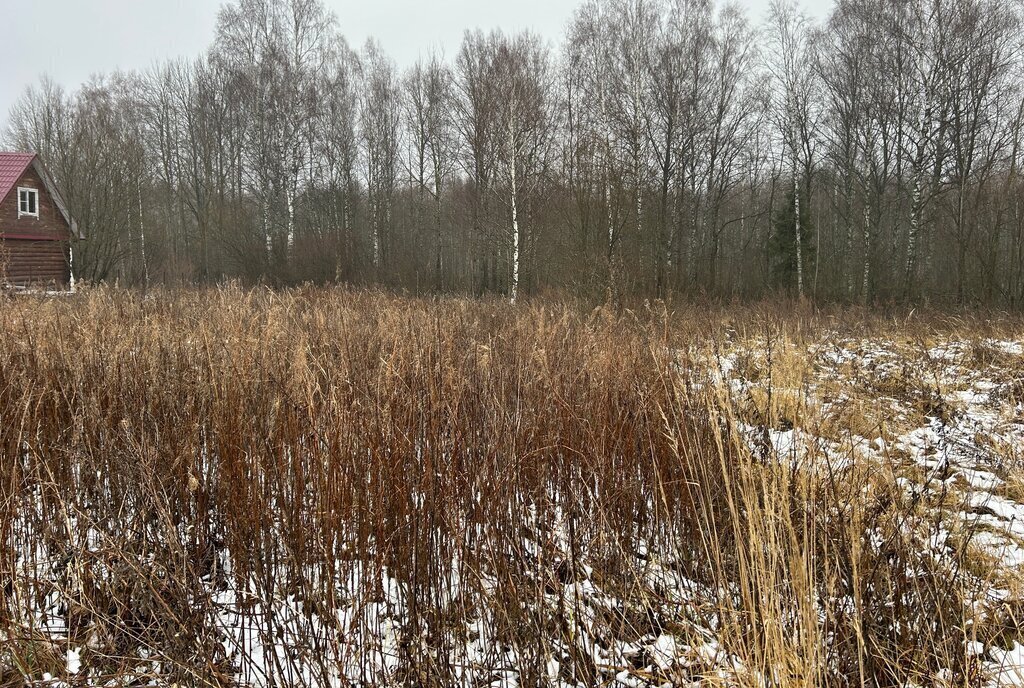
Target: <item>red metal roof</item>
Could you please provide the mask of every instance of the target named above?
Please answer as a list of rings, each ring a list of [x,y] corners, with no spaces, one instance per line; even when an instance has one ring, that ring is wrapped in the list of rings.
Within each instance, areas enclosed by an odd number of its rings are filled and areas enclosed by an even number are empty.
[[[32,163],[36,156],[34,153],[8,153],[0,152],[0,203],[2,203],[21,177]]]

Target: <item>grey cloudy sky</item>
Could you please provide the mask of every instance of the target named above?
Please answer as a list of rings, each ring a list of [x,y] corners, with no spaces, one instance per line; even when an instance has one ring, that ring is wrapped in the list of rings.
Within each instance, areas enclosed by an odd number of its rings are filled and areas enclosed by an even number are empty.
[[[0,0],[0,71],[0,132],[5,130],[9,109],[25,88],[46,74],[70,90],[97,74],[122,70],[145,70],[168,58],[196,56],[211,44],[220,0]],[[324,0],[337,16],[342,31],[352,46],[359,47],[372,35],[402,67],[436,47],[449,56],[455,54],[465,28],[533,29],[557,44],[579,0]],[[753,19],[760,22],[769,0],[739,0],[749,7]],[[804,5],[820,10],[831,3],[827,0],[812,0]]]

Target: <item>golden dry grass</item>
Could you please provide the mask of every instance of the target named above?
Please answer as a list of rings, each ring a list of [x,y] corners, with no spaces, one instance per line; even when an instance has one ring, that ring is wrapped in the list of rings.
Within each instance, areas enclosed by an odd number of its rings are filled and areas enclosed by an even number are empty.
[[[931,416],[943,419],[957,412],[929,376],[928,349],[951,337],[1019,336],[1019,321],[914,316],[910,322],[862,313],[783,312],[770,306],[718,308],[656,304],[619,311],[551,301],[512,307],[500,301],[430,300],[342,290],[249,291],[227,286],[218,290],[139,293],[100,288],[68,299],[17,298],[0,303],[0,327],[8,335],[0,351],[0,579],[8,581],[0,617],[9,655],[0,654],[3,675],[35,680],[61,669],[27,661],[48,608],[65,625],[57,650],[78,649],[98,680],[148,679],[192,685],[447,685],[514,678],[518,685],[606,685],[620,674],[653,686],[701,680],[737,686],[924,685],[946,670],[968,682],[984,668],[969,642],[1005,642],[1019,632],[1003,612],[978,608],[988,578],[1010,585],[956,530],[945,551],[932,551],[952,496],[908,492],[904,484],[936,482],[893,441]],[[898,353],[865,369],[866,354],[824,370],[813,352],[855,339],[891,341]],[[240,623],[264,639],[263,675],[242,676],[246,661],[227,640]],[[798,446],[792,459],[766,451],[776,433],[795,431],[832,442],[828,447]],[[972,346],[972,366],[1013,366],[983,345]],[[650,649],[669,637],[679,656],[659,664]],[[881,442],[870,456],[853,439]],[[1006,480],[1003,493],[1015,496],[1020,483]],[[724,380],[712,373],[727,358]]]

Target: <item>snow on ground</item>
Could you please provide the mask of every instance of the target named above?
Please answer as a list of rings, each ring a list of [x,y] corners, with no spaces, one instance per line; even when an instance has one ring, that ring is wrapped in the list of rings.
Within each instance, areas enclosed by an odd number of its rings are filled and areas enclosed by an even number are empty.
[[[947,539],[951,530],[967,540],[960,543],[990,566],[980,598],[1004,602],[1011,596],[1019,600],[1024,572],[1024,342],[987,339],[977,342],[945,340],[926,348],[919,343],[827,336],[806,351],[811,364],[803,372],[799,393],[805,406],[814,408],[819,419],[828,417],[856,400],[883,421],[862,436],[862,428],[843,427],[842,437],[817,435],[822,425],[810,422],[798,427],[767,427],[757,424],[737,423],[753,452],[768,452],[774,460],[786,462],[813,455],[831,465],[841,465],[853,458],[893,467],[901,476],[896,480],[911,501],[924,500],[935,505],[936,516],[942,523],[935,541],[937,555],[949,549]],[[981,659],[990,686],[1024,686],[1024,638],[1017,638],[1009,648],[979,645],[974,653]],[[736,402],[753,397],[752,390],[765,389],[764,360],[758,375],[746,376],[749,341],[717,355],[720,380]]]
[[[1024,343],[1013,341],[941,341],[928,347],[902,342],[826,336],[795,357],[807,363],[798,381],[766,378],[759,342],[736,342],[701,370],[677,370],[697,387],[716,386],[743,410],[735,424],[754,455],[816,471],[866,460],[891,467],[908,499],[933,504],[941,524],[930,538],[931,556],[945,557],[954,533],[991,566],[978,601],[1004,601],[1019,594],[1024,563]],[[206,582],[212,625],[218,629],[222,656],[241,685],[385,685],[396,680],[409,643],[422,642],[429,656],[429,639],[410,639],[404,631],[409,592],[385,570],[370,571],[353,564],[346,579],[332,582],[341,598],[333,615],[309,611],[296,595],[258,595],[256,581],[243,588]],[[595,685],[674,686],[716,675],[724,682],[745,667],[718,644],[714,612],[690,620],[686,634],[666,623],[626,624],[616,622],[636,610],[637,602],[604,587],[585,563],[572,570],[536,602],[553,618],[563,619],[574,647],[554,637],[543,645],[544,685],[560,688],[582,684],[570,682],[566,666],[593,666]],[[478,615],[465,619],[448,661],[458,686],[519,687],[523,649],[496,634],[497,620],[487,611],[486,596],[497,593],[503,583],[480,573],[475,586]],[[89,673],[89,648],[71,643],[66,607],[54,591],[25,603],[30,626],[60,647],[57,669],[68,684],[44,673],[48,685],[105,685]],[[655,547],[637,542],[636,573],[640,588],[660,592],[652,615],[691,611],[714,595],[661,559]],[[1024,686],[1024,638],[1003,646],[975,644],[971,650],[984,667],[989,686]],[[29,532],[21,547],[21,569],[26,578],[53,575],[54,563]],[[140,652],[138,676],[157,686],[163,665],[158,653]],[[757,403],[772,384],[781,409],[774,423]],[[100,547],[104,534],[89,529],[85,549]],[[378,595],[371,599],[356,594],[371,578]],[[525,551],[551,550],[551,543],[526,542]],[[559,523],[550,524],[552,542],[565,540]],[[855,426],[848,417],[851,408],[867,418]],[[329,639],[313,648],[308,639]],[[568,556],[559,544],[553,556]]]

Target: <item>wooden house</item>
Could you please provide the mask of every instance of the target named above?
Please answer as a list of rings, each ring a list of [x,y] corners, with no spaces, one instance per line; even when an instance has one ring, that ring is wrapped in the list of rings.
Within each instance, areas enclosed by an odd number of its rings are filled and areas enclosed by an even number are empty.
[[[54,289],[66,289],[73,286],[72,239],[82,239],[77,226],[52,179],[37,155],[32,153],[0,153],[0,285]]]

